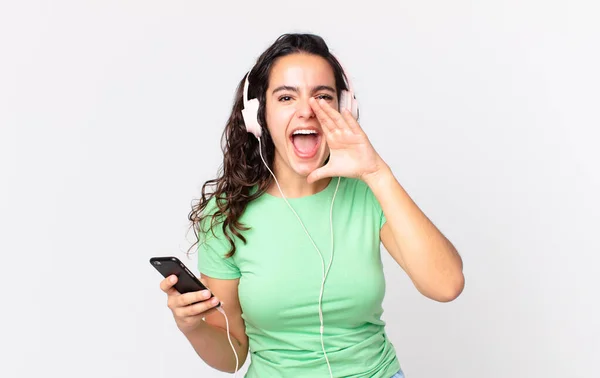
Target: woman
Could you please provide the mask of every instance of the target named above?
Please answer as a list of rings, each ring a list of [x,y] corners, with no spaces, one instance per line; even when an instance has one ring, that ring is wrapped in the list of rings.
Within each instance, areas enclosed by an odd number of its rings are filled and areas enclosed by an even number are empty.
[[[352,111],[340,108],[340,94],[348,94],[347,76],[321,37],[309,34],[287,34],[280,37],[261,55],[249,74],[240,82],[231,115],[226,125],[223,170],[219,177],[204,184],[201,199],[189,215],[198,237],[198,265],[202,280],[215,296],[215,301],[207,300],[208,293],[199,292],[180,295],[173,288],[177,277],[168,277],[161,284],[178,326],[202,359],[213,368],[226,372],[235,372],[245,363],[249,350],[253,353],[246,377],[403,377],[402,369],[381,320],[385,283],[380,255],[380,242],[408,275],[421,294],[437,301],[451,301],[459,295],[464,285],[461,259],[455,249],[413,202],[394,177],[390,168],[373,148]],[[217,313],[214,306],[220,301],[227,317]],[[257,125],[253,125],[252,105],[256,111]],[[206,187],[215,185],[215,191],[207,195]],[[256,98],[253,104],[244,100],[244,89],[249,100]]]

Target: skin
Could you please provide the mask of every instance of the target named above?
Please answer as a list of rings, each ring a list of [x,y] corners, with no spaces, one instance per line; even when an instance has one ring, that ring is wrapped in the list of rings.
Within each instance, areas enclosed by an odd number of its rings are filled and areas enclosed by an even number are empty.
[[[276,148],[273,170],[287,198],[292,198],[314,194],[324,189],[333,177],[341,176],[361,179],[370,187],[382,207],[387,220],[380,233],[381,240],[385,248],[410,278],[419,292],[434,301],[449,302],[459,296],[464,287],[464,280],[462,260],[454,247],[418,207],[399,183],[390,168],[376,151],[361,127],[348,112],[338,112],[338,99],[336,94],[325,87],[335,88],[334,72],[324,58],[306,54],[293,54],[281,58],[273,65],[266,95],[266,120]],[[169,277],[161,282],[161,288],[168,296],[168,306],[172,311],[178,326],[200,356],[211,366],[222,371],[234,372],[236,363],[225,334],[226,325],[223,315],[214,311],[214,304],[204,301],[193,306],[188,305],[203,298],[202,292],[180,295],[173,289],[174,281]],[[222,303],[229,319],[230,331],[239,359],[239,367],[244,364],[248,351],[248,343],[238,296],[238,280],[221,280],[202,275],[202,281]],[[320,134],[321,143],[315,156],[309,159],[297,157],[288,136],[297,127],[315,127]],[[275,183],[268,192],[275,196],[281,196]],[[282,86],[293,87],[296,89],[275,90]],[[329,155],[329,163],[323,165]]]
[[[316,193],[324,189],[330,181],[329,177],[313,182],[307,182],[307,176],[316,169],[322,166],[330,153],[323,130],[308,99],[321,99],[336,109],[338,105],[338,99],[335,90],[335,80],[333,70],[327,61],[321,57],[307,54],[293,54],[281,58],[273,65],[266,94],[266,121],[275,146],[274,172],[284,193],[287,198],[300,197]],[[311,159],[300,158],[295,154],[293,145],[289,138],[294,129],[315,127],[319,133],[321,141],[317,154]],[[275,185],[270,188],[269,193],[275,196],[282,196]],[[293,87],[288,89],[279,90],[282,86]]]

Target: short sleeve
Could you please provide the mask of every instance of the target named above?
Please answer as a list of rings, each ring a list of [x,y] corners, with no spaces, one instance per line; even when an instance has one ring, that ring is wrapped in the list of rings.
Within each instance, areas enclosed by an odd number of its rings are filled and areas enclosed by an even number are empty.
[[[380,219],[380,229],[382,228],[385,223],[386,223],[387,219],[381,207],[377,201],[378,200],[374,200],[377,202],[377,206],[381,214]]]
[[[203,227],[204,232],[198,246],[198,270],[203,274],[212,278],[225,279],[235,279],[241,276],[240,270],[234,261],[234,257],[226,257],[232,247],[223,233],[222,228],[222,223],[216,223],[213,230],[208,230],[208,227]],[[205,220],[209,223],[210,216]]]
[[[377,217],[378,217],[379,222],[379,226],[378,224],[380,230],[386,222],[387,220],[382,208],[379,202],[374,194],[370,188],[366,185],[366,191],[367,189],[368,198],[369,198],[371,202]]]

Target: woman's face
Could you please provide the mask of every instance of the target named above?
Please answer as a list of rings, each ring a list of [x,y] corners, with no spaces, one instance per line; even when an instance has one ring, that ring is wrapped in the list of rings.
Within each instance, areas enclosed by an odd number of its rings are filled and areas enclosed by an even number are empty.
[[[271,69],[266,96],[266,123],[275,145],[275,159],[274,166],[278,171],[291,169],[296,174],[304,177],[323,165],[329,154],[329,150],[320,124],[308,102],[309,98],[324,99],[337,110],[338,103],[333,69],[325,59],[319,56],[300,53],[296,53],[279,58],[274,64]]]

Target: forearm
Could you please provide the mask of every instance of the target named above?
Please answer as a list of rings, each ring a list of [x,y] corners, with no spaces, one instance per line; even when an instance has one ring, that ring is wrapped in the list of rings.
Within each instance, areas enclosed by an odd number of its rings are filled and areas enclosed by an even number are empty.
[[[193,330],[188,332],[184,332],[184,335],[191,344],[198,355],[210,366],[220,371],[234,373],[236,366],[236,360],[227,336],[227,330],[202,322],[200,326]],[[238,371],[246,360],[248,348],[240,343],[231,335],[231,340],[236,351],[239,360]]]
[[[409,196],[394,176],[391,170],[386,164],[382,163],[383,168],[365,180],[380,203],[395,240],[395,261],[400,261],[417,288],[426,296],[441,301],[451,300],[460,294],[464,285],[464,277],[462,271],[462,259],[452,244],[425,215]]]

